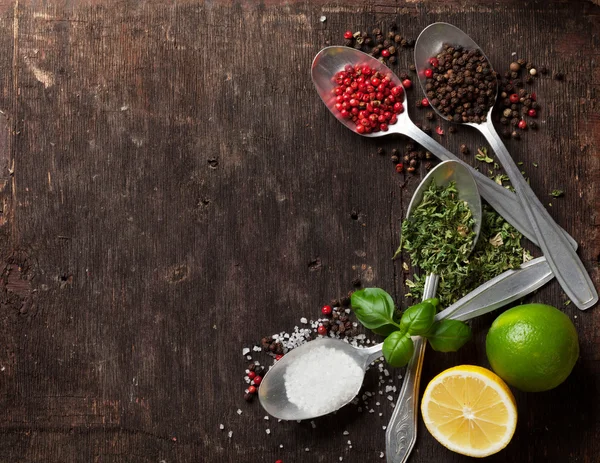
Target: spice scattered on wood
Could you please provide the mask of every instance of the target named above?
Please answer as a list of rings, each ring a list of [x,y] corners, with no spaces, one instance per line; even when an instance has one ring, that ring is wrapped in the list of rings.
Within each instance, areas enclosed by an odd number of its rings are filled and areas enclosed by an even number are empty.
[[[550,193],[551,195],[552,196],[557,198],[560,197],[564,196],[564,191],[559,189],[555,189]]]

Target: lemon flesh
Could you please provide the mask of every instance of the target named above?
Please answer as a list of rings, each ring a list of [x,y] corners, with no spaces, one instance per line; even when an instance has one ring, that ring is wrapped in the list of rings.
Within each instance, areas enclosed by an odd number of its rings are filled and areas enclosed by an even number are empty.
[[[435,377],[426,388],[421,405],[421,410],[426,427],[436,440],[452,451],[472,457],[485,457],[498,452],[508,445],[516,429],[517,413],[515,399],[508,387],[500,377],[485,368],[468,365],[463,365],[446,370]]]

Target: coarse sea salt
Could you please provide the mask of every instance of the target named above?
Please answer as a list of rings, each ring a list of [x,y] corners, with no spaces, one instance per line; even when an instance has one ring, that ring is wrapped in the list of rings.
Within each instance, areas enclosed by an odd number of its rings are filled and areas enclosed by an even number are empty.
[[[364,375],[363,370],[354,359],[343,351],[323,346],[319,346],[299,358],[288,367],[284,375],[285,386],[288,400],[299,408],[312,414],[317,415],[329,413],[336,410],[353,398],[361,386]]]

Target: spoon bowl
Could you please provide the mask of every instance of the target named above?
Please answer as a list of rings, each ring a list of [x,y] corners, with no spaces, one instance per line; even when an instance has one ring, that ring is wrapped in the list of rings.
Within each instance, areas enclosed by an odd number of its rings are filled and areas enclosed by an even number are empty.
[[[274,364],[264,377],[258,390],[259,401],[266,412],[278,419],[289,420],[302,420],[315,418],[332,412],[331,411],[315,414],[300,408],[289,401],[286,391],[285,382],[285,375],[288,368],[301,357],[310,354],[315,348],[324,347],[336,349],[345,353],[350,357],[365,371],[370,364],[381,355],[381,345],[364,348],[357,348],[339,339],[324,337],[306,343],[286,354]],[[354,392],[353,397],[360,391],[362,380]],[[350,400],[339,407],[340,408],[350,402]]]
[[[441,163],[431,170],[421,182],[412,197],[407,210],[407,217],[410,218],[412,212],[421,202],[425,192],[434,181],[437,186],[446,187],[450,182],[455,182],[459,199],[467,203],[473,215],[475,236],[469,252],[472,251],[479,237],[483,218],[482,213],[481,198],[475,181],[468,168],[461,163],[456,161],[449,160]]]
[[[423,30],[416,41],[414,53],[417,77],[422,88],[425,94],[426,79],[425,74],[430,58],[436,56],[442,49],[444,44],[448,43],[454,46],[460,46],[467,49],[478,49],[492,67],[491,62],[478,45],[466,34],[460,29],[453,25],[447,23],[439,22],[430,25]],[[434,106],[430,105],[441,118],[448,120],[446,115],[442,113]],[[498,80],[496,77],[496,94],[493,99],[494,104],[496,100],[498,91]],[[493,103],[487,114],[487,120],[490,120]],[[464,123],[468,125],[476,125],[473,123]]]
[[[406,100],[406,92],[400,80],[386,65],[369,55],[353,48],[338,46],[331,46],[323,49],[314,57],[311,69],[311,76],[316,89],[324,104],[341,123],[354,132],[365,137],[375,138],[394,133],[403,133],[397,128],[408,120]],[[354,66],[359,65],[366,65],[385,76],[389,76],[394,86],[401,86],[404,90],[401,102],[405,111],[397,115],[398,122],[389,126],[387,133],[382,131],[368,134],[359,134],[356,130],[356,126],[351,120],[343,118],[335,108],[335,96],[333,92],[337,85],[333,76],[339,71],[343,71],[346,65]]]

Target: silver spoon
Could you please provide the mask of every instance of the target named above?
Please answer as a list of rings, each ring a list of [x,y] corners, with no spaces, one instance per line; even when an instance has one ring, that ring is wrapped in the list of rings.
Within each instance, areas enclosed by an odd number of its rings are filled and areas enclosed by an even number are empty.
[[[340,349],[355,360],[364,372],[370,364],[381,355],[381,346],[376,346],[364,349],[358,349],[346,343],[329,338],[323,338],[306,344],[293,350],[276,363],[270,371],[264,376],[259,391],[259,398],[266,411],[275,417],[288,420],[295,419],[307,419],[329,413],[328,409],[316,415],[312,411],[299,408],[288,400],[285,384],[285,373],[287,368],[302,355],[307,355],[314,348],[324,346]],[[455,182],[459,198],[467,203],[475,221],[474,229],[475,239],[470,251],[474,246],[480,231],[482,220],[481,202],[476,183],[468,170],[462,163],[454,161],[446,161],[441,163],[429,172],[417,188],[409,204],[408,213],[409,219],[412,211],[422,202],[424,193],[434,181],[439,186],[446,186],[451,182]],[[424,299],[434,297],[440,277],[433,275],[427,275],[425,283]],[[425,343],[419,338],[415,338],[415,357],[420,350],[424,350]],[[352,398],[359,392],[362,381],[357,386]],[[329,391],[334,396],[336,391]]]
[[[464,321],[485,314],[521,298],[540,288],[554,277],[544,257],[540,257],[526,263],[518,269],[507,271],[480,286],[443,311],[437,314],[436,319],[450,318]],[[330,338],[319,338],[294,349],[274,364],[264,377],[259,388],[259,400],[265,411],[276,418],[287,420],[301,420],[315,418],[325,413],[308,415],[288,401],[285,389],[284,375],[288,367],[300,357],[307,354],[313,349],[320,346],[342,349],[366,370],[370,363],[382,355],[382,343],[366,348],[356,348],[342,340]],[[388,440],[393,437],[397,443],[397,451],[402,452],[407,443],[416,438],[416,432],[412,437],[405,431],[410,428],[409,422],[416,419],[416,413],[401,420],[393,419],[399,414],[395,411],[388,429]],[[336,391],[327,391],[326,394],[332,394]],[[396,409],[402,404],[398,401]],[[392,426],[395,421],[399,426]]]
[[[416,441],[417,430],[418,400],[420,381],[427,340],[416,335],[413,339],[414,345],[414,353],[408,365],[396,405],[386,432],[386,454],[388,463],[397,463],[406,461]],[[410,202],[407,213],[407,219],[410,220],[411,214],[421,202],[424,194],[434,180],[437,186],[447,186],[451,181],[455,182],[459,198],[467,203],[475,221],[474,228],[475,235],[469,253],[473,250],[477,242],[481,228],[482,218],[481,201],[475,180],[467,169],[460,163],[453,161],[445,161],[438,165],[426,176],[418,187]],[[440,276],[433,274],[427,274],[424,285],[423,300],[435,297]]]
[[[484,123],[464,123],[476,128],[483,134],[496,154],[517,193],[517,196],[535,234],[537,241],[562,288],[568,296],[581,311],[590,308],[598,302],[598,294],[586,270],[571,243],[536,196],[526,181],[498,135],[491,120],[492,108],[490,108]],[[481,49],[478,45],[460,29],[447,23],[434,23],[423,30],[419,36],[415,45],[415,64],[420,83],[425,91],[426,78],[424,72],[427,66],[429,58],[436,56],[441,50],[444,42],[470,49]],[[434,107],[440,117],[447,118]]]
[[[398,77],[380,61],[360,51],[349,47],[331,46],[323,49],[316,55],[312,63],[311,74],[313,82],[319,95],[326,106],[339,121],[356,134],[355,126],[351,121],[341,118],[335,107],[335,99],[333,93],[336,84],[331,80],[336,72],[344,69],[345,65],[365,64],[385,75],[389,75],[396,86],[402,85]],[[503,217],[531,241],[537,245],[537,238],[527,216],[516,195],[466,164],[462,163],[469,168],[476,181],[481,196]],[[398,123],[389,126],[389,131],[369,134],[358,134],[366,137],[373,138],[391,134],[402,134],[412,139],[442,160],[453,160],[461,162],[457,157],[417,127],[411,120],[408,114],[405,90],[403,96],[404,112],[397,115]],[[577,249],[577,243],[563,230],[572,247]]]

